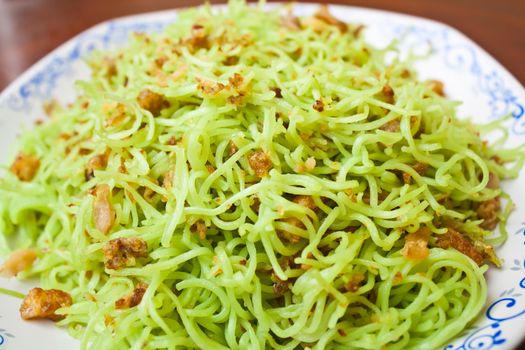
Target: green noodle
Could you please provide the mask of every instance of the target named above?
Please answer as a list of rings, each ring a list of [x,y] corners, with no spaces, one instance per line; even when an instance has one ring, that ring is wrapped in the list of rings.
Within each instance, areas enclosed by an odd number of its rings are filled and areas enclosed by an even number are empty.
[[[478,242],[502,244],[506,237],[505,222],[511,207],[510,196],[487,186],[492,173],[503,179],[516,177],[524,161],[523,148],[502,150],[506,136],[501,120],[480,127],[456,118],[456,103],[438,95],[427,83],[418,81],[410,60],[386,63],[385,55],[398,52],[394,44],[381,50],[369,46],[351,24],[345,32],[318,19],[304,19],[300,30],[284,25],[281,19],[282,9],[268,13],[239,1],[230,1],[227,10],[213,14],[209,6],[182,12],[176,22],[157,35],[134,35],[128,47],[112,53],[100,52],[88,59],[93,71],[91,80],[77,82],[80,97],[67,108],[55,108],[50,119],[21,136],[17,151],[37,156],[41,166],[32,181],[21,181],[7,170],[0,184],[0,247],[5,254],[12,248],[37,247],[39,258],[21,277],[40,276],[42,287],[68,291],[75,303],[61,311],[68,316],[59,323],[81,340],[81,348],[102,349],[436,349],[462,331],[482,310],[488,291],[482,267],[456,249],[440,249],[436,239],[447,232],[446,219],[456,222],[462,232]],[[105,268],[102,250],[107,241],[121,237],[139,237],[148,243],[148,257],[121,269]],[[116,220],[108,235],[94,227],[92,189],[101,184],[110,185]],[[499,195],[508,202],[500,217],[499,235],[482,229],[474,206]],[[429,256],[422,260],[407,259],[402,253],[406,235],[425,226],[432,230]],[[161,95],[170,103],[157,116],[139,105],[136,97],[146,88]],[[121,311],[114,302],[132,292],[139,281],[149,285],[139,305]],[[256,177],[248,158],[260,149],[268,155],[273,166],[266,176]],[[107,166],[86,177],[85,168],[90,158],[108,151]],[[490,147],[478,136],[503,129],[503,137]],[[207,42],[190,44],[196,23],[204,27]],[[310,196],[318,209],[313,210],[292,201],[298,195]],[[117,105],[126,110],[121,120],[108,122]],[[204,91],[200,84],[225,87],[216,94]],[[411,166],[417,162],[429,165],[423,176]],[[206,237],[199,237],[195,228],[198,223],[207,225]],[[230,80],[237,72],[243,79],[238,90]],[[397,119],[400,128],[390,132],[384,125]],[[356,275],[363,278],[353,289],[346,287]],[[387,83],[396,94],[392,102],[384,90]],[[411,181],[404,184],[401,174],[410,174]],[[283,238],[282,231],[294,236],[294,240]],[[172,175],[172,186],[162,185]],[[312,108],[320,100],[324,107]]]
[[[22,299],[26,296],[23,294],[9,289],[1,288],[0,289],[0,293],[2,293],[2,294],[18,298]]]

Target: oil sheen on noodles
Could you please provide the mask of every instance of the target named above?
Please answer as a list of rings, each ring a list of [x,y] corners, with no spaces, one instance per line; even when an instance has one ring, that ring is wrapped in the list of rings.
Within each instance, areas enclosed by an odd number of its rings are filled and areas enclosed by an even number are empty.
[[[231,1],[227,9],[214,15],[208,6],[185,11],[162,34],[134,34],[127,48],[114,52],[99,52],[88,60],[94,74],[90,80],[77,82],[79,97],[70,107],[50,106],[50,118],[21,136],[15,152],[39,160],[34,178],[8,168],[0,184],[0,246],[4,254],[16,248],[35,248],[38,259],[17,277],[40,276],[42,289],[59,289],[72,295],[73,304],[57,312],[67,316],[57,324],[68,328],[86,349],[436,349],[463,330],[482,310],[488,293],[484,276],[489,261],[499,264],[491,248],[506,241],[505,221],[512,203],[493,180],[516,177],[523,162],[523,148],[503,149],[506,133],[502,120],[481,126],[456,118],[456,103],[443,96],[439,82],[420,82],[411,67],[414,57],[386,62],[385,56],[398,53],[395,43],[379,51],[365,43],[361,26],[339,22],[323,8],[315,16],[296,19],[285,8],[265,13],[262,5],[249,7],[241,1]],[[488,219],[477,210],[481,204],[496,198],[503,198],[498,235],[483,227]],[[478,263],[452,241],[461,238],[484,259]],[[491,132],[502,137],[489,146],[479,137]],[[135,242],[138,250],[125,246],[126,242]]]

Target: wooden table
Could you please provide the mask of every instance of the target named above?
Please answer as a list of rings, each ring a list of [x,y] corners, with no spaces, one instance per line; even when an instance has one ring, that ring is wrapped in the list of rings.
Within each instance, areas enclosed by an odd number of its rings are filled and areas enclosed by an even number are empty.
[[[23,0],[0,0],[0,91],[4,88],[27,68],[61,43],[93,25],[114,17],[150,11],[201,4],[204,0]],[[525,7],[525,0],[394,0],[333,0],[329,2],[379,8],[431,18],[449,24],[463,32],[484,48],[505,66],[525,86]],[[212,0],[211,3],[226,2]]]
[[[32,64],[63,42],[93,25],[105,20],[120,16],[138,13],[201,4],[202,0],[20,0],[0,0],[0,91]],[[484,48],[506,67],[524,86],[525,84],[525,5],[524,0],[399,0],[332,0],[331,3],[346,4],[391,10],[425,17],[444,22],[460,30]],[[222,3],[226,1],[211,1],[211,3]],[[525,349],[524,343],[517,349]],[[321,0],[313,2],[329,2]]]

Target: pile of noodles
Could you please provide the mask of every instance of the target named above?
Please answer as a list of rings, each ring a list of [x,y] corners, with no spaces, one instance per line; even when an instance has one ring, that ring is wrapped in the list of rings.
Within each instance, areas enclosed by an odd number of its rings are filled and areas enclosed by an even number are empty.
[[[339,22],[323,9],[316,15],[297,19],[282,9],[271,12],[233,0],[225,10],[214,14],[208,6],[181,12],[179,18],[160,34],[135,34],[126,48],[112,52],[100,52],[88,59],[93,72],[91,79],[77,82],[79,97],[71,106],[52,108],[50,119],[21,135],[15,151],[38,159],[38,169],[31,179],[23,181],[8,169],[0,183],[0,246],[3,251],[31,247],[37,250],[38,260],[18,277],[40,276],[42,288],[62,289],[72,296],[73,304],[58,311],[67,317],[58,323],[80,339],[83,349],[378,349],[435,349],[462,331],[481,310],[486,300],[485,261],[498,262],[490,247],[505,240],[504,222],[512,206],[509,198],[490,180],[516,177],[523,161],[523,151],[503,148],[505,133],[500,121],[480,127],[456,118],[456,103],[443,96],[439,82],[419,82],[410,61],[385,62],[385,54],[398,52],[394,44],[380,51],[363,41],[361,26]],[[147,244],[147,254],[132,258],[119,268],[109,268],[104,250],[110,240],[138,237]],[[438,243],[452,228],[487,257],[481,267],[462,251]],[[502,197],[499,235],[487,230],[477,209],[484,202]],[[98,189],[108,197],[109,228],[96,221]],[[131,294],[139,284],[147,289],[137,305],[121,308],[116,303]],[[411,256],[406,237],[425,229],[432,235],[416,242],[416,256]],[[502,130],[504,137],[490,146],[479,137],[493,130]],[[148,105],[144,94],[158,98]]]

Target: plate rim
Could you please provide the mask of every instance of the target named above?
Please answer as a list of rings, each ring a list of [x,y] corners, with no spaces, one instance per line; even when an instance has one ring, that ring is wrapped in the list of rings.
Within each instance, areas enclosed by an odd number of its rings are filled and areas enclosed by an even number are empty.
[[[8,83],[4,89],[0,92],[0,107],[3,101],[7,101],[10,95],[14,93],[26,82],[30,81],[31,77],[51,63],[52,58],[57,55],[64,52],[84,36],[97,31],[103,29],[112,23],[121,23],[137,21],[150,22],[154,22],[165,16],[172,15],[172,20],[175,20],[178,13],[192,7],[175,7],[175,8],[156,11],[143,12],[139,13],[116,17],[102,21],[89,27],[60,44],[32,64],[12,81]],[[373,13],[380,15],[393,16],[402,20],[417,23],[427,24],[436,27],[447,30],[458,36],[463,41],[467,43],[482,54],[503,76],[505,81],[509,82],[511,86],[516,86],[525,95],[525,88],[517,78],[500,62],[479,44],[464,33],[453,26],[438,20],[400,12],[367,7],[350,5],[329,3],[325,4],[315,3],[296,3],[292,6],[311,9],[323,5],[328,5],[330,9],[343,8],[347,10],[356,10]],[[264,8],[275,8],[289,5],[288,3],[278,2],[264,4]],[[227,7],[224,3],[223,4],[211,5],[212,8],[219,9]],[[525,340],[525,334],[514,338],[519,340],[517,346]],[[460,339],[459,335],[450,341],[455,342]],[[493,300],[487,300],[488,304]],[[79,58],[82,60],[85,56]]]
[[[178,12],[197,7],[195,6],[186,6],[182,7],[175,7],[171,9],[152,11],[114,17],[97,23],[83,30],[79,33],[68,39],[44,55],[32,64],[5,87],[0,93],[0,101],[6,99],[8,95],[41,66],[48,62],[50,58],[66,48],[85,35],[111,23],[131,21],[135,19],[167,15],[171,13],[175,16]],[[525,91],[525,87],[508,69],[483,47],[463,32],[449,24],[438,20],[406,13],[369,7],[330,3],[323,3],[310,2],[306,3],[293,3],[293,7],[316,7],[326,5],[330,8],[339,8],[354,9],[378,14],[391,15],[403,18],[407,20],[414,20],[438,26],[453,32],[459,36],[480,51],[507,76],[511,80]],[[280,6],[286,6],[290,3],[280,2],[265,3],[265,8],[276,8]],[[215,9],[227,8],[226,4],[209,5]]]

